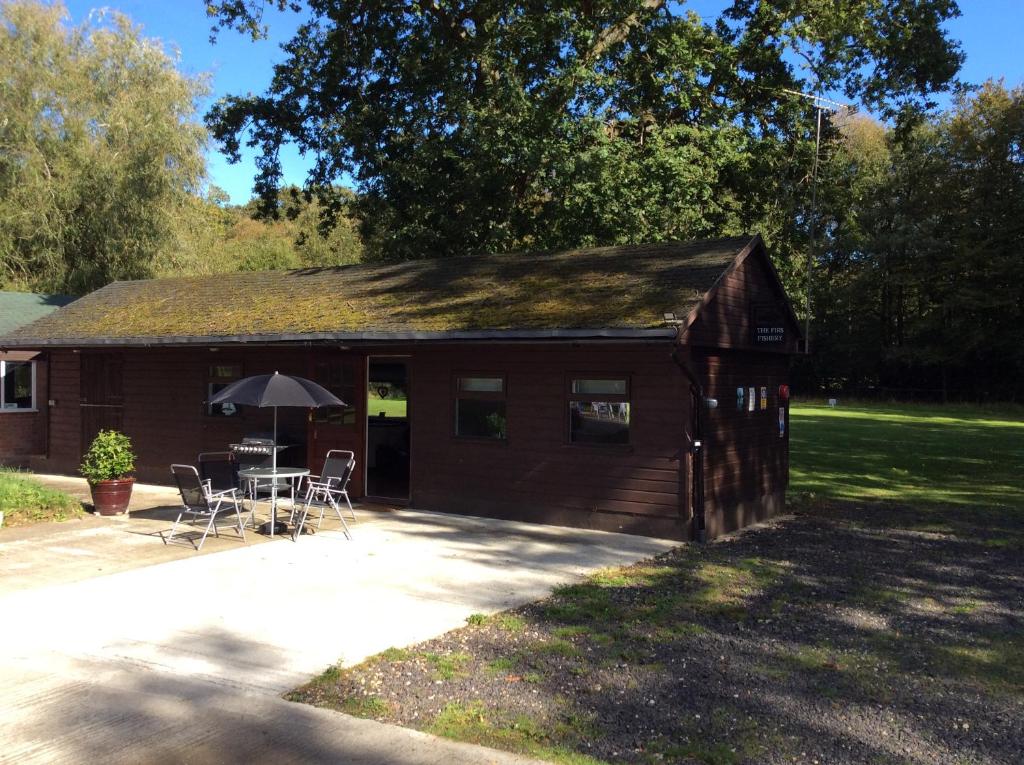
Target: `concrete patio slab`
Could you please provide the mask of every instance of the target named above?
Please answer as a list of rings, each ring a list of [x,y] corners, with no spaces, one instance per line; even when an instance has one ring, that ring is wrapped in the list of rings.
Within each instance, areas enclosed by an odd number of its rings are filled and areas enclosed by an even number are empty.
[[[178,493],[169,487],[139,484],[134,489],[128,514],[109,517],[88,514],[82,518],[63,522],[0,528],[0,595],[25,589],[69,582],[129,570],[162,562],[193,557],[197,554],[190,540],[199,536],[190,530],[169,545],[160,544],[181,508]],[[84,479],[67,476],[32,474],[32,478],[47,486],[66,492],[87,505],[91,502],[88,486]],[[241,542],[235,531],[227,530],[222,537],[210,536],[200,554],[211,554],[240,546]],[[246,544],[258,544],[268,540],[259,534],[251,533],[246,536]],[[230,519],[226,517],[218,525],[228,526]]]
[[[597,568],[628,563],[671,548],[671,541],[404,510],[390,513],[361,512],[351,541],[331,530],[295,542],[285,539],[230,547],[209,555],[192,555],[111,574],[80,578],[72,567],[66,582],[4,592],[0,597],[5,647],[0,659],[0,761],[79,762],[96,756],[112,762],[284,762],[309,760],[348,762],[513,762],[515,758],[284,701],[279,696],[335,662],[350,665],[386,648],[418,642],[462,625],[469,614],[492,612],[545,596],[554,585],[577,580]],[[108,542],[85,528],[54,546],[97,552]],[[8,568],[30,554],[18,548],[0,556]],[[145,537],[154,552],[164,547],[158,538]]]

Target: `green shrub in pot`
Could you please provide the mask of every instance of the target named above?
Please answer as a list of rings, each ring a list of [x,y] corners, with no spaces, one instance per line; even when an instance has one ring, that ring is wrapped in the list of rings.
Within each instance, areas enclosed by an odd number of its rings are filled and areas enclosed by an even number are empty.
[[[80,473],[91,483],[129,478],[135,469],[135,456],[129,436],[114,430],[101,430],[94,439],[84,457],[80,467]]]
[[[135,456],[130,439],[124,434],[114,430],[101,430],[94,439],[84,457],[79,470],[89,483],[96,511],[102,515],[115,515],[126,511],[130,500],[134,479],[131,475],[135,468]]]

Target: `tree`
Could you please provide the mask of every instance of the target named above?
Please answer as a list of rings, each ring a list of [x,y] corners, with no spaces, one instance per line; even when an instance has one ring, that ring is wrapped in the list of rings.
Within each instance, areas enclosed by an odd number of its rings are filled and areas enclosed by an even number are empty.
[[[931,117],[903,132],[866,117],[837,116],[838,141],[830,145],[820,182],[824,236],[818,281],[820,292],[815,315],[817,349],[809,375],[820,388],[986,398],[1018,398],[1024,395],[1024,349],[1020,341],[1024,317],[1024,261],[1019,252],[1024,235],[1024,90],[989,81],[976,90],[961,93],[949,111]]]
[[[171,276],[183,274],[207,275],[227,272],[333,266],[358,262],[362,255],[362,245],[355,220],[347,212],[353,195],[346,189],[335,189],[338,209],[333,226],[322,227],[320,203],[294,187],[282,189],[271,216],[258,216],[259,205],[254,201],[240,206],[230,204],[226,193],[212,185],[203,197],[191,194],[185,199],[178,221],[175,239],[159,252],[151,268],[155,276]]]
[[[884,114],[896,116],[929,106],[928,95],[952,82],[962,58],[940,25],[959,12],[954,0],[788,0],[784,2],[737,0],[711,23],[664,0],[513,1],[455,0],[350,3],[339,0],[268,0],[273,5],[307,13],[265,95],[222,98],[207,115],[207,123],[230,157],[237,158],[243,141],[259,148],[257,187],[264,201],[273,202],[281,176],[277,150],[288,141],[317,158],[308,180],[311,189],[324,189],[350,173],[359,181],[357,208],[370,256],[408,258],[533,247],[555,247],[726,234],[757,227],[784,239],[782,253],[802,247],[804,172],[811,113],[808,103],[786,91],[842,91]],[[207,5],[218,24],[260,36],[261,0],[221,0]]]
[[[929,143],[942,172],[929,219],[937,246],[926,254],[926,309],[918,314],[919,345],[928,352],[922,360],[940,371],[943,389],[954,388],[980,397],[1024,395],[1024,346],[1021,341],[1024,318],[1024,258],[1020,255],[1024,235],[1024,85],[1009,90],[1002,82],[989,81],[973,93],[960,95],[952,110],[934,122],[935,139]]]
[[[293,239],[293,245],[299,262],[305,267],[325,267],[354,263],[362,260],[363,248],[356,219],[351,216],[356,197],[351,190],[343,187],[322,188],[317,196],[292,185],[280,191],[272,220],[286,221]],[[245,207],[252,218],[259,218],[262,206],[256,200]]]
[[[23,0],[0,1],[0,181],[0,284],[39,290],[80,294],[117,279],[147,277],[157,258],[171,245],[204,175],[205,128],[196,119],[197,100],[206,93],[205,80],[180,74],[173,58],[157,42],[145,38],[124,16],[109,13],[103,23],[69,27],[64,7]]]

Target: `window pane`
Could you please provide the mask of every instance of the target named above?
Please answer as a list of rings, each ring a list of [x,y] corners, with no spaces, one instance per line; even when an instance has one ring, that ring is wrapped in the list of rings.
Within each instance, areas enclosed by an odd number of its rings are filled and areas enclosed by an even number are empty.
[[[6,362],[6,370],[3,382],[4,390],[4,408],[11,409],[31,409],[33,404],[32,397],[32,362]]]
[[[227,365],[213,365],[209,367],[209,378],[212,380],[225,380],[232,381],[241,377],[241,367],[237,365],[225,364]]]
[[[389,381],[371,381],[367,393],[367,412],[370,417],[402,419],[407,418],[408,402],[405,387]]]
[[[456,435],[461,436],[484,438],[503,439],[507,438],[506,410],[504,401],[483,399],[456,399]]]
[[[627,381],[624,379],[574,379],[572,382],[572,393],[584,395],[620,395],[625,396],[627,393]]]
[[[220,403],[216,404],[210,403],[207,409],[207,414],[211,416],[222,417],[230,417],[239,415],[241,411],[241,405],[230,403]],[[210,383],[208,386],[208,402],[217,393],[227,387],[229,383]]]
[[[357,369],[354,363],[348,362],[332,362],[317,364],[316,379],[320,384],[348,405],[344,407],[321,407],[313,410],[315,422],[339,425],[354,425],[356,421],[356,387]]]
[[[503,392],[504,386],[504,380],[500,377],[459,377],[459,390],[469,392],[490,392],[499,393]]]
[[[630,404],[619,402],[584,402],[570,401],[570,441],[574,443],[629,444]]]

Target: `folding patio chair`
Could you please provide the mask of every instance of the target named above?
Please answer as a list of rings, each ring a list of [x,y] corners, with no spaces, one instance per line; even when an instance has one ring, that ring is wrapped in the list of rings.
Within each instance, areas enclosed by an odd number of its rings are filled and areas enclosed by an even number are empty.
[[[239,463],[234,453],[230,451],[206,452],[198,454],[198,471],[201,480],[209,483],[211,491],[215,494],[233,489],[240,489],[240,504],[244,512],[246,493],[241,485],[239,474]],[[256,503],[254,499],[249,511],[251,525],[255,525],[255,515]]]
[[[244,526],[240,509],[240,502],[237,488],[215,491],[211,487],[211,482],[202,480],[196,468],[190,465],[173,464],[171,470],[178,487],[183,507],[173,525],[165,544],[169,544],[183,516],[190,515],[194,525],[196,518],[209,518],[196,550],[200,551],[211,528],[219,537],[216,521],[217,515],[234,510],[236,516],[238,532],[245,543]]]
[[[347,538],[351,539],[351,532],[340,508],[339,500],[343,498],[348,507],[352,520],[356,517],[347,491],[356,463],[354,452],[343,450],[330,450],[326,456],[323,469],[320,475],[308,475],[305,486],[306,490],[303,507],[299,514],[299,521],[294,525],[293,539],[298,539],[309,513],[311,507],[318,507],[320,511],[317,523],[318,531],[324,516],[325,510],[329,507],[334,510],[342,524]],[[294,520],[295,510],[291,519]]]
[[[201,479],[210,483],[212,491],[216,492],[239,488],[238,462],[233,452],[229,451],[203,452],[198,455],[198,471]]]

